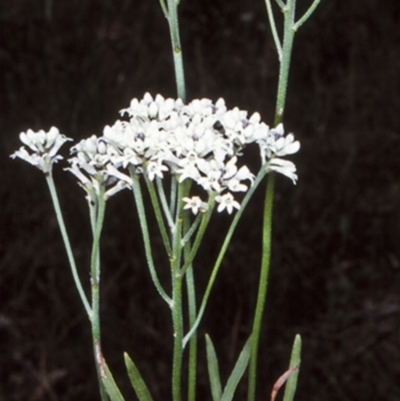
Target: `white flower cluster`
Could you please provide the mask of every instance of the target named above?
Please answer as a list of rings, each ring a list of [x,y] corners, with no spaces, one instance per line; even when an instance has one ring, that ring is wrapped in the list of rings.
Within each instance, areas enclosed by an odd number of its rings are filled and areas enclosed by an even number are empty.
[[[133,167],[135,174],[145,174],[151,182],[156,177],[163,178],[165,173],[173,174],[180,183],[190,178],[207,192],[213,191],[216,195],[215,199],[218,204],[218,212],[226,209],[229,213],[240,207],[231,192],[245,192],[254,180],[254,176],[246,165],[239,166],[238,162],[243,150],[247,145],[255,143],[259,146],[262,165],[271,170],[283,174],[296,183],[297,178],[295,164],[280,157],[297,152],[300,146],[291,133],[285,137],[282,124],[272,130],[262,121],[259,114],[255,113],[249,117],[247,112],[236,108],[228,110],[222,98],[215,103],[208,99],[194,100],[186,105],[179,99],[164,99],[160,94],[153,98],[148,92],[141,100],[133,99],[129,107],[121,111],[122,115],[128,115],[128,121],[117,120],[113,126],[106,126],[102,137],[93,136],[82,141],[71,149],[73,157],[69,159],[70,166],[68,170],[74,174],[89,194],[94,191],[99,194],[100,187],[107,188],[106,196],[110,196],[132,184],[131,177],[120,170]],[[207,204],[198,197],[184,198],[185,209],[191,209],[194,214],[207,210]],[[57,151],[61,145],[59,141],[55,147]],[[15,156],[22,156],[16,152]]]
[[[71,141],[73,139],[68,138],[61,134],[56,127],[51,127],[48,133],[42,130],[35,132],[29,129],[26,133],[23,131],[20,135],[20,141],[30,149],[32,153],[29,153],[24,146],[10,156],[14,158],[18,157],[24,160],[38,168],[46,174],[51,172],[53,164],[59,160],[63,159],[63,157],[57,154],[58,151],[63,144],[67,141]]]

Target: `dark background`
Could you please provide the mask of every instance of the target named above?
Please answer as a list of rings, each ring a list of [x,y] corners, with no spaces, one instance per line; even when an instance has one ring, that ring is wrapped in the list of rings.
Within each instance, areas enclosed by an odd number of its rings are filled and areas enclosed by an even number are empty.
[[[303,358],[296,400],[318,401],[400,400],[400,207],[400,135],[400,8],[395,1],[367,0],[322,0],[318,10],[296,35],[284,125],[302,142],[301,152],[293,157],[301,177],[296,188],[287,179],[277,176],[272,270],[260,353],[258,400],[268,400],[273,383],[286,368],[294,335],[300,333],[303,339]],[[74,140],[101,133],[105,124],[112,124],[132,97],[140,97],[147,91],[176,96],[167,23],[156,0],[76,0],[64,1],[2,0],[0,7],[0,112],[1,146],[0,351],[0,401],[33,400],[98,400],[90,340],[90,329],[73,284],[43,175],[27,164],[8,158],[20,145],[17,134],[28,129],[49,129],[53,124]],[[273,121],[278,66],[263,1],[183,0],[179,10],[189,100],[196,97],[225,98],[227,105],[260,112],[267,123]],[[103,238],[103,338],[105,355],[127,399],[135,399],[125,374],[121,354],[127,350],[139,366],[156,400],[170,399],[169,377],[172,336],[168,330],[169,312],[154,290],[146,267],[131,196],[127,191],[109,201]],[[204,363],[204,332],[214,339],[225,379],[250,329],[259,270],[263,187],[251,203],[228,252],[200,331],[199,399],[211,399]],[[86,287],[90,240],[87,212],[82,190],[58,165],[54,173],[77,260]],[[229,218],[219,217],[209,229],[196,272],[199,289],[203,290]],[[245,384],[239,388],[236,400],[245,398]],[[311,2],[298,0],[298,14]],[[168,271],[161,271],[161,276],[168,281]]]

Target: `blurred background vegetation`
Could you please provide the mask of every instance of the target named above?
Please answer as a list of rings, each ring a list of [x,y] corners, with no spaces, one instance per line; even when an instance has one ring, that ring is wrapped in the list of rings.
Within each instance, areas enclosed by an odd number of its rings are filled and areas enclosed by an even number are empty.
[[[296,187],[280,176],[277,181],[272,269],[260,356],[258,400],[268,400],[273,383],[286,368],[294,335],[300,332],[304,345],[297,400],[319,401],[400,400],[400,209],[400,112],[400,10],[396,2],[373,0],[323,0],[315,14],[296,35],[285,123],[302,143],[301,152],[294,157],[301,179]],[[132,97],[140,97],[147,91],[176,96],[167,25],[157,1],[121,0],[2,0],[0,7],[0,122],[1,136],[0,329],[0,401],[77,401],[98,400],[89,328],[72,281],[44,179],[39,171],[20,161],[11,161],[8,156],[19,147],[18,134],[28,128],[47,130],[52,124],[74,139],[101,134],[104,124],[112,124]],[[189,100],[196,97],[225,98],[228,105],[259,112],[268,123],[273,120],[278,66],[263,1],[183,0],[179,9]],[[145,263],[131,196],[127,191],[109,202],[103,239],[103,332],[105,355],[127,399],[135,399],[123,368],[122,351],[127,351],[138,364],[156,400],[170,399],[169,373],[171,333],[165,331],[170,316],[152,286]],[[204,333],[209,332],[215,343],[224,374],[228,373],[250,329],[260,258],[263,188],[254,198],[229,250],[200,331],[199,399],[211,399],[204,364]],[[55,175],[83,280],[88,284],[89,242],[88,217],[82,190],[58,165]],[[229,217],[222,218],[210,228],[196,271],[198,286],[203,289]],[[299,14],[311,1],[298,0]],[[237,393],[238,400],[245,396],[244,384]],[[168,271],[160,273],[168,281]]]

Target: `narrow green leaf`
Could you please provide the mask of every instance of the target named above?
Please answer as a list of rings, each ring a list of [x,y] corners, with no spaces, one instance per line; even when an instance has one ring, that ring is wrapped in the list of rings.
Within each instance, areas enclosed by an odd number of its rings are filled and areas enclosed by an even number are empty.
[[[294,343],[292,349],[290,362],[289,369],[296,369],[290,376],[287,381],[285,388],[284,396],[283,401],[293,401],[297,386],[297,382],[299,371],[301,360],[301,337],[298,333],[295,337]]]
[[[245,371],[248,365],[251,353],[251,336],[250,336],[242,350],[237,361],[233,370],[228,380],[221,398],[221,401],[231,401],[237,386]]]
[[[100,369],[101,378],[104,386],[111,400],[112,401],[125,401],[119,389],[116,384],[111,372],[105,362],[104,358],[102,358]]]
[[[153,401],[152,397],[145,382],[144,381],[139,371],[134,363],[127,353],[124,353],[124,357],[125,363],[132,386],[139,400],[140,401]]]
[[[214,347],[210,337],[206,333],[206,350],[207,354],[208,370],[210,381],[212,395],[213,401],[220,401],[222,393],[222,388],[220,378],[219,370],[218,361]]]

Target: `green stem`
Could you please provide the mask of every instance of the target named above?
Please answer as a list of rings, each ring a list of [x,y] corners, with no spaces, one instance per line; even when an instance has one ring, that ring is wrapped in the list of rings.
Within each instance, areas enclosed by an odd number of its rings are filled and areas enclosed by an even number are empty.
[[[186,93],[184,71],[182,53],[182,49],[180,39],[178,16],[177,8],[178,6],[176,0],[167,0],[168,8],[168,19],[171,42],[173,55],[177,93],[178,97],[182,99],[183,102],[186,102]]]
[[[101,351],[101,340],[100,317],[100,240],[104,219],[106,201],[104,197],[104,188],[101,186],[101,191],[97,198],[97,202],[93,204],[89,201],[89,206],[91,210],[91,216],[95,215],[92,211],[96,212],[95,221],[92,221],[92,227],[94,227],[91,260],[91,281],[92,303],[92,315],[91,322],[93,346],[101,398],[102,401],[107,401],[108,397],[101,378],[100,367],[98,356]]]
[[[189,347],[188,377],[188,401],[195,401],[196,374],[197,348],[197,334],[196,333],[190,338]],[[190,265],[185,275],[187,288],[188,305],[189,321],[189,326],[192,326],[194,324],[196,316],[196,308],[195,285],[194,280],[193,269],[192,265]],[[184,247],[185,260],[189,257],[190,249],[190,244],[186,244],[185,249]],[[189,219],[187,213],[185,217],[184,223]]]
[[[187,230],[188,231],[184,230],[184,236],[182,239],[182,244],[184,245],[190,241],[193,234],[195,233],[204,217],[205,216],[201,213],[197,215],[194,221],[191,225]],[[185,267],[185,264],[184,267],[182,268],[184,271]]]
[[[183,332],[182,299],[182,282],[183,276],[180,271],[182,248],[181,240],[182,234],[183,219],[182,198],[188,193],[184,190],[188,187],[184,182],[178,186],[177,211],[173,235],[173,253],[170,261],[171,265],[172,295],[172,303],[171,305],[174,335],[173,363],[172,372],[172,396],[173,401],[181,401],[181,378],[183,349],[182,342]]]
[[[320,0],[314,0],[314,1],[309,8],[301,18],[296,23],[293,28],[296,32],[300,27],[302,25],[303,25],[312,14],[313,13],[320,2]]]
[[[198,334],[194,333],[190,340],[189,345],[189,352],[188,375],[188,401],[195,401],[196,374],[197,354],[197,335]],[[194,287],[193,267],[190,267],[186,274],[186,278],[188,293],[189,319],[189,325],[193,325],[195,320],[196,314],[195,285]]]
[[[252,195],[267,173],[268,168],[265,164],[260,170],[252,186],[246,194],[243,200],[240,208],[236,213],[232,221],[221,248],[211,274],[195,321],[193,325],[190,326],[190,329],[183,339],[183,347],[185,347],[187,343],[195,332],[201,320],[205,310],[209,296],[224,256],[229,245],[235,229]]]
[[[169,257],[172,251],[170,245],[168,236],[164,221],[162,215],[160,206],[154,186],[153,182],[151,181],[145,176],[145,180],[150,196],[150,197],[155,214],[158,225],[165,248]],[[158,187],[158,192],[160,193],[160,187],[163,188],[161,183]]]
[[[257,360],[259,340],[262,320],[265,303],[270,265],[271,245],[272,208],[273,204],[274,174],[269,174],[264,205],[263,230],[262,257],[258,294],[252,331],[252,347],[249,365],[248,401],[255,401],[257,371]],[[296,0],[288,0],[286,5],[282,10],[284,13],[284,27],[283,40],[282,59],[280,59],[280,67],[275,116],[275,125],[278,125],[283,119],[285,105],[291,55],[295,31],[293,29],[295,14],[295,6]]]
[[[208,203],[208,211],[202,215],[201,223],[192,247],[190,253],[185,260],[184,265],[180,271],[183,276],[189,266],[190,266],[194,259],[198,250],[205,233],[207,227],[212,214],[214,208],[215,200],[216,193],[211,193]]]
[[[164,0],[158,0],[160,1],[160,5],[164,14],[165,17],[168,18],[168,11]]]
[[[151,276],[153,282],[157,290],[166,303],[171,306],[172,302],[171,298],[167,294],[163,288],[159,280],[154,264],[151,248],[150,239],[144,205],[143,202],[143,197],[139,181],[139,177],[135,172],[133,167],[130,167],[129,169],[132,180],[132,185],[133,193],[137,209],[144,243],[146,258]]]
[[[282,45],[281,45],[276,26],[274,15],[272,10],[271,1],[269,0],[265,0],[268,16],[270,26],[272,34],[277,51],[278,55],[278,59],[281,60],[282,56]]]
[[[271,251],[271,238],[272,216],[273,202],[274,184],[275,178],[274,174],[270,174],[268,181],[264,206],[264,215],[263,234],[262,249],[263,249],[257,301],[252,331],[252,345],[251,356],[249,366],[248,401],[253,401],[255,397],[257,366],[257,357],[259,340],[263,314],[265,303],[267,290],[270,265]]]
[[[170,228],[171,229],[173,225],[173,220],[171,212],[167,201],[163,184],[163,181],[158,177],[156,177],[156,181],[157,189],[160,199],[162,208],[164,212],[164,214]],[[175,177],[170,178],[174,181],[177,181],[173,178]]]
[[[252,332],[252,348],[249,366],[248,401],[254,401],[256,388],[258,346],[265,303],[268,283],[268,279],[270,267],[271,251],[272,212],[273,208],[274,183],[275,177],[272,173],[269,177],[266,192],[264,207],[263,238],[263,255],[262,259],[258,293]],[[300,20],[295,25],[295,16],[296,0],[287,0],[286,5],[277,0],[278,5],[281,6],[284,16],[283,48],[281,54],[278,44],[277,47],[280,66],[275,115],[275,126],[283,121],[288,83],[289,72],[294,38],[296,30],[308,19],[318,4],[320,0],[315,0],[311,6]],[[273,34],[276,30],[271,8],[269,0],[266,0],[268,14],[273,23],[271,27]],[[274,35],[274,39],[277,44],[277,40]]]
[[[172,313],[174,336],[173,362],[172,373],[172,397],[173,401],[181,401],[181,382],[182,360],[183,353],[182,342],[183,327],[182,320],[182,276],[178,275],[173,278],[173,294]]]
[[[57,219],[58,223],[61,233],[68,259],[74,282],[84,307],[89,318],[91,317],[92,311],[85,293],[83,289],[81,281],[78,274],[76,264],[67,232],[64,221],[59,202],[57,193],[51,173],[46,175],[46,181],[48,185]]]
[[[284,18],[284,28],[283,41],[282,58],[280,61],[280,67],[278,88],[276,105],[275,116],[275,125],[277,125],[283,121],[284,110],[286,99],[289,71],[290,66],[293,43],[295,32],[294,28],[296,0],[288,0],[286,7],[283,8]]]

